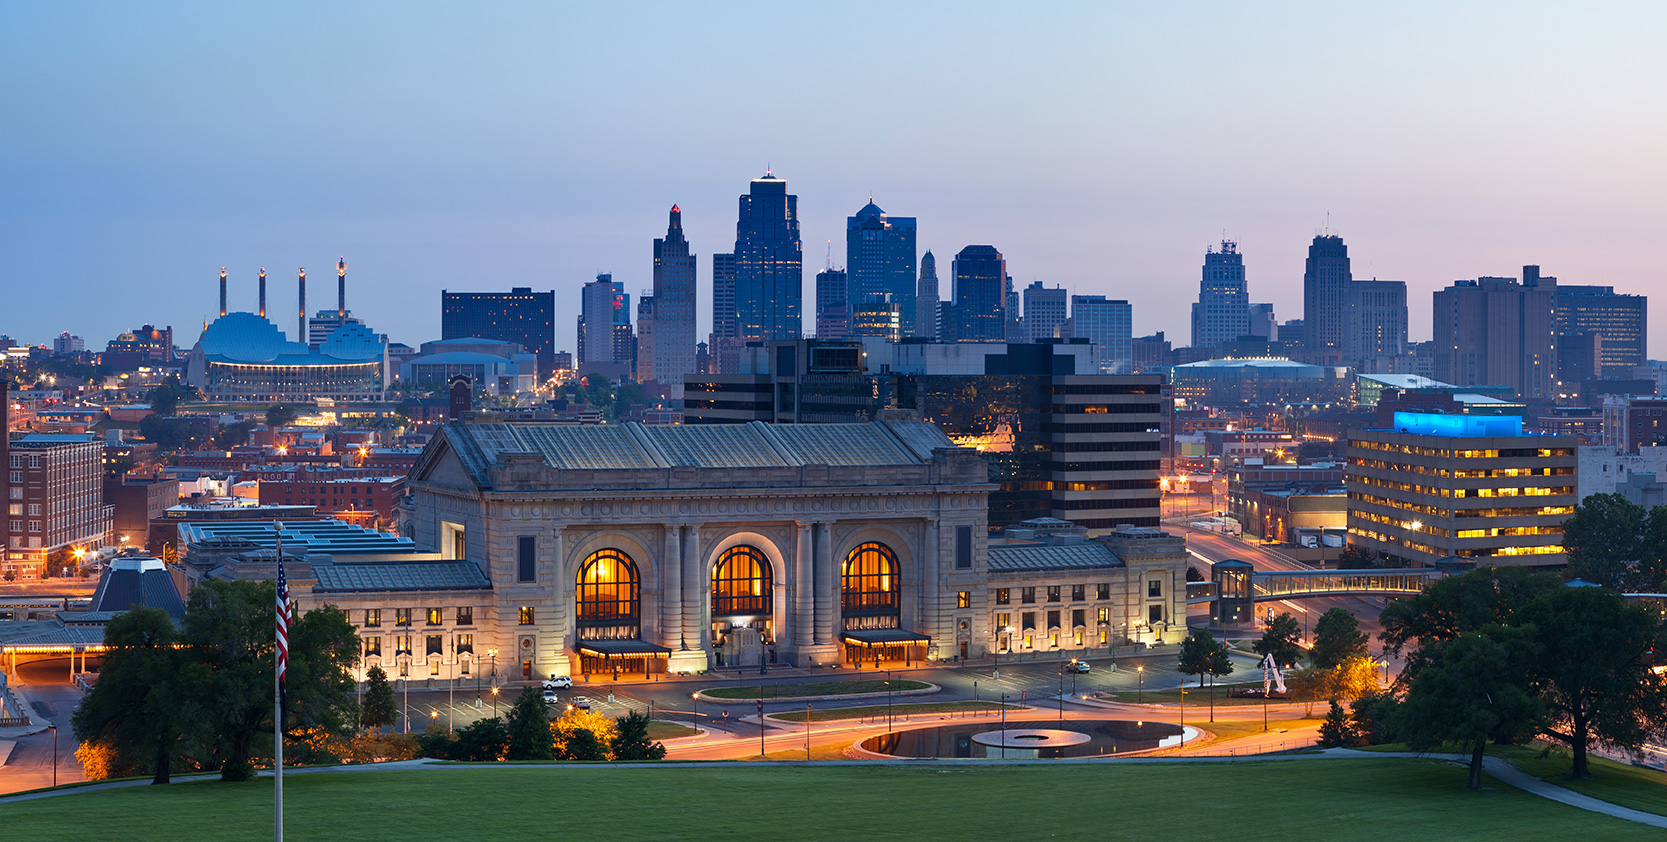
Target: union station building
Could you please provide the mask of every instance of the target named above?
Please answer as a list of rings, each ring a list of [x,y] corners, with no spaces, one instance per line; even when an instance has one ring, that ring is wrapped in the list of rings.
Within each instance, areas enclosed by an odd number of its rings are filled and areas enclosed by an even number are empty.
[[[1058,521],[991,535],[987,530],[988,466],[975,450],[954,446],[934,425],[905,417],[851,424],[575,425],[496,421],[485,415],[441,428],[412,470],[405,528],[419,552],[408,560],[340,560],[315,566],[312,592],[297,595],[303,609],[327,602],[347,611],[363,640],[364,666],[382,665],[392,677],[456,678],[491,667],[495,675],[528,681],[549,675],[683,673],[769,664],[870,666],[1001,657],[1069,658],[1122,642],[1175,642],[1185,635],[1185,542],[1151,528],[1125,528],[1092,541]]]

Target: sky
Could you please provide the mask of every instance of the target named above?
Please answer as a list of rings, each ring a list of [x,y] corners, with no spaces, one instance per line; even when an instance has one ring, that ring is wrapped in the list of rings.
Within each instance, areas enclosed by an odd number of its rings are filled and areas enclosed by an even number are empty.
[[[556,289],[558,349],[572,349],[582,283],[606,270],[634,296],[651,287],[651,245],[676,202],[699,262],[701,336],[710,328],[710,254],[732,249],[738,195],[768,167],[799,196],[808,304],[830,240],[842,265],[844,220],[871,197],[890,214],[918,218],[919,247],[937,254],[941,279],[963,245],[995,244],[1019,287],[1035,281],[1131,301],[1136,336],[1159,330],[1184,345],[1205,249],[1227,236],[1244,253],[1252,301],[1272,301],[1280,319],[1299,318],[1306,245],[1326,225],[1348,243],[1355,277],[1407,281],[1412,340],[1430,337],[1431,293],[1462,277],[1515,276],[1530,262],[1561,281],[1648,295],[1662,289],[1667,208],[1667,51],[1660,48],[1667,4],[1015,3],[159,3],[5,3],[0,23],[0,333],[37,343],[69,330],[95,348],[142,323],[172,325],[185,348],[217,310],[217,271],[229,269],[232,309],[254,309],[256,270],[267,267],[269,311],[293,334],[295,269],[309,269],[312,310],[334,305],[332,266],[340,254],[349,260],[348,306],[374,329],[413,346],[439,337],[440,290]],[[1667,350],[1667,318],[1650,325],[1654,356]]]

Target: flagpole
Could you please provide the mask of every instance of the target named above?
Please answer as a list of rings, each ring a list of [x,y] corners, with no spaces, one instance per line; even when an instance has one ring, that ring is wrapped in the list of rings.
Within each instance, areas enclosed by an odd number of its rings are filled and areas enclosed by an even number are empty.
[[[285,656],[283,651],[286,647],[287,625],[285,614],[286,588],[282,565],[281,524],[274,520],[276,561],[278,570],[277,597],[278,602],[277,635],[278,648],[275,652],[274,697],[275,781],[275,842],[283,842],[284,835],[283,780],[283,730],[282,684]]]

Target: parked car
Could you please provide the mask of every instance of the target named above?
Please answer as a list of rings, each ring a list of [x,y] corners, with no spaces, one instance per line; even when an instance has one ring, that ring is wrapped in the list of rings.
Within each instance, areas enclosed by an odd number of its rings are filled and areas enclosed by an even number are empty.
[[[1071,673],[1090,673],[1090,665],[1086,662],[1078,660],[1073,660],[1066,665],[1065,671]]]
[[[553,675],[542,682],[542,687],[546,690],[562,689],[571,688],[573,683],[571,677]]]
[[[584,696],[574,696],[570,702],[569,707],[587,711],[591,710],[592,704],[591,700]]]
[[[552,705],[556,704],[558,700],[556,692],[553,688],[546,687],[542,694],[544,703],[547,705]]]

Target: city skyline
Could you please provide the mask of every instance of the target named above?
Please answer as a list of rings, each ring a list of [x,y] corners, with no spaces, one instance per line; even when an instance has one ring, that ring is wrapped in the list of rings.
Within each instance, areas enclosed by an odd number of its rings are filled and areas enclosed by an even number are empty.
[[[1479,11],[1440,11],[1442,26],[1419,28],[1417,11],[1362,11],[1326,24],[1285,12],[1204,11],[1063,9],[1043,16],[987,12],[948,22],[926,10],[908,10],[863,48],[905,80],[889,89],[855,88],[843,74],[849,60],[751,40],[752,15],[669,11],[659,21],[626,21],[605,10],[491,12],[476,20],[420,9],[399,24],[401,40],[365,37],[384,24],[371,9],[313,15],[304,26],[277,13],[193,15],[181,7],[93,16],[55,9],[9,9],[6,71],[21,80],[7,112],[32,130],[5,138],[0,267],[29,321],[5,320],[0,332],[41,343],[67,329],[97,348],[138,318],[188,334],[215,314],[215,273],[229,267],[232,310],[253,310],[258,267],[281,279],[303,265],[317,278],[339,254],[353,260],[358,315],[410,345],[438,336],[438,290],[557,289],[558,324],[577,317],[577,289],[600,270],[637,295],[653,284],[646,243],[664,229],[665,207],[681,205],[692,251],[701,257],[698,300],[711,296],[710,256],[731,248],[734,195],[769,166],[792,182],[812,256],[868,198],[919,219],[918,250],[951,255],[967,244],[998,243],[1020,289],[1035,281],[1132,303],[1135,334],[1185,335],[1191,301],[1168,290],[1196,282],[1198,251],[1225,235],[1241,244],[1255,301],[1271,301],[1282,320],[1301,316],[1302,252],[1327,223],[1350,244],[1355,277],[1406,280],[1413,340],[1431,338],[1429,295],[1456,280],[1505,275],[1533,263],[1571,283],[1645,295],[1660,281],[1650,237],[1667,219],[1653,200],[1666,173],[1651,153],[1667,136],[1659,110],[1637,108],[1663,60],[1646,40],[1663,11],[1643,6],[1567,20],[1544,10],[1502,18]],[[642,121],[698,118],[748,84],[783,105],[698,123],[710,137],[649,144]],[[796,10],[776,23],[797,38],[854,39],[855,22]],[[741,43],[796,68],[786,79],[760,79],[723,53]],[[956,108],[978,103],[1000,116],[988,137],[941,132]],[[641,67],[575,87],[563,81],[608,51],[622,50]],[[1303,110],[1320,98],[1333,102],[1334,141],[1294,142],[1319,125]],[[507,26],[506,17],[598,38],[565,38],[559,56],[534,50],[538,26]],[[947,48],[952,40],[1008,47],[995,66],[980,67]],[[685,100],[645,110],[653,79],[677,71]],[[187,60],[152,48],[151,35],[171,29],[203,46]],[[134,289],[156,297],[118,309],[85,306]],[[1196,41],[1195,68],[1161,58],[1162,51]],[[892,129],[861,132],[853,117],[867,107]],[[1378,70],[1372,59],[1410,54],[1417,66]],[[1230,143],[1205,130],[1226,116],[1239,127]],[[437,53],[468,49],[479,64],[434,61]],[[1531,117],[1541,130],[1502,135],[1497,128]],[[946,44],[922,48],[914,36],[938,28]],[[277,67],[245,60],[261,51],[286,57]],[[1529,66],[1512,57],[1556,43]],[[290,308],[281,282],[268,309]],[[1053,92],[1051,78],[1084,79]],[[703,304],[696,336],[711,330]],[[41,37],[68,28],[77,38]]]

